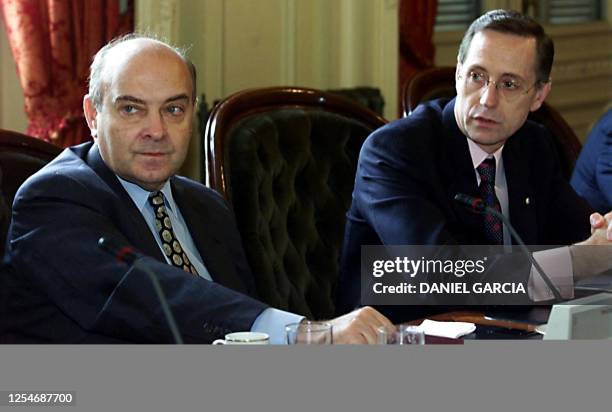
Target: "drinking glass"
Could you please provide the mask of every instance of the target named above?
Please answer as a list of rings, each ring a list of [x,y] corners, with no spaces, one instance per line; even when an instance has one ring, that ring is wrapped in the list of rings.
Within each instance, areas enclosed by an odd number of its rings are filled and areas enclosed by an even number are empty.
[[[383,327],[378,328],[377,340],[379,344],[404,345],[425,345],[425,335],[422,329],[418,326],[401,324],[397,326],[395,330],[390,333]]]
[[[332,324],[328,322],[307,321],[303,321],[298,323],[293,323],[286,325],[285,329],[288,344],[333,344],[333,331]]]

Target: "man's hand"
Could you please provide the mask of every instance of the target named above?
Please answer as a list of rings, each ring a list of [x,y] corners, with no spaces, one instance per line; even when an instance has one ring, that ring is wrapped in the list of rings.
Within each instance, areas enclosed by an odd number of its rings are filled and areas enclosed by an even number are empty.
[[[612,210],[604,216],[598,213],[593,213],[590,217],[591,230],[592,236],[583,243],[588,242],[592,239],[592,242],[598,242],[590,244],[607,244],[606,240],[607,241],[612,241]]]
[[[595,213],[590,216],[591,232],[591,236],[584,241],[571,246],[570,249],[572,257],[574,279],[578,280],[582,278],[594,276],[612,269],[612,212],[609,212],[603,216],[599,213]]]
[[[371,307],[364,307],[330,321],[333,326],[333,334],[334,344],[375,344],[377,341],[377,329],[382,326],[390,333],[395,329],[394,325],[383,315]]]

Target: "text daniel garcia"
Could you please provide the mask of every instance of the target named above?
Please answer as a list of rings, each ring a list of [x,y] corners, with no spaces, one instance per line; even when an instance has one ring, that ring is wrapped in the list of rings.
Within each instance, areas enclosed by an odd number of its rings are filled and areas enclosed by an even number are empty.
[[[524,284],[519,282],[515,283],[511,282],[499,283],[501,282],[492,282],[488,283],[476,282],[470,285],[464,282],[429,283],[421,282],[417,284],[413,283],[403,282],[397,285],[385,285],[382,283],[378,282],[373,284],[373,292],[376,294],[468,294],[472,293],[477,294],[525,294],[526,292]]]

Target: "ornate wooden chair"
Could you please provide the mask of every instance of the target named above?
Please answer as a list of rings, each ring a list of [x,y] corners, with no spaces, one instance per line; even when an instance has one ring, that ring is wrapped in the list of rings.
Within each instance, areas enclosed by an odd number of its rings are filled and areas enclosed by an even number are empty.
[[[363,142],[372,131],[385,124],[385,120],[370,110],[343,97],[311,89],[291,87],[277,87],[242,91],[223,100],[212,110],[205,129],[206,183],[221,193],[232,205],[249,263],[255,277],[260,298],[275,307],[316,318],[328,318],[334,315],[334,296],[339,270],[339,257],[344,230],[345,214],[350,204],[358,156]]]
[[[60,153],[62,149],[49,143],[15,132],[0,129],[0,252],[4,252],[5,241],[11,214],[11,206],[16,192],[19,187],[27,178]]]

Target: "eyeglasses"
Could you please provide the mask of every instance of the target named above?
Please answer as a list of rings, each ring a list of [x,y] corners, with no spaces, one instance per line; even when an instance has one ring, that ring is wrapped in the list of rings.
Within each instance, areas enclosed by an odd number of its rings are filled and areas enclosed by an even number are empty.
[[[539,82],[537,81],[529,88],[516,79],[511,77],[503,77],[496,81],[490,79],[488,74],[477,70],[473,70],[468,72],[465,78],[464,83],[465,90],[469,93],[472,93],[488,87],[491,82],[494,85],[496,89],[507,102],[515,101],[519,97],[528,94]],[[463,75],[459,75],[458,78],[463,78]]]

